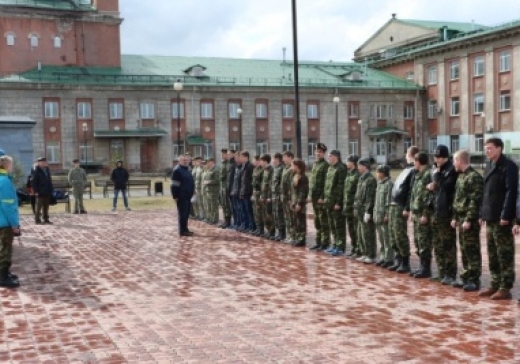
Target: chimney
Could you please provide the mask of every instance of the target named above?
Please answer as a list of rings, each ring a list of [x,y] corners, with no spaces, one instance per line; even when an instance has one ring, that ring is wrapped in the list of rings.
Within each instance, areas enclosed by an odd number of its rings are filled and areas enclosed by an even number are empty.
[[[397,14],[396,13],[392,13],[392,19],[395,19]]]

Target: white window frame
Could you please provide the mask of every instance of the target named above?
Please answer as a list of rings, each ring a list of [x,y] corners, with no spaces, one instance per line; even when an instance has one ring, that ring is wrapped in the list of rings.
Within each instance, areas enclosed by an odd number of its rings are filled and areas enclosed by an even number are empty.
[[[213,156],[213,143],[211,142],[207,143],[204,143],[203,145],[204,155],[204,159],[212,158]]]
[[[310,119],[319,119],[319,110],[318,105],[314,103],[311,103],[307,105],[307,118]]]
[[[238,110],[241,108],[239,103],[234,102],[230,102],[228,105],[228,113],[229,119],[239,119],[240,115],[239,116]],[[234,149],[237,150],[239,149]]]
[[[484,94],[478,93],[480,94],[474,94],[473,99],[473,113],[476,114],[481,114],[483,111],[484,113],[484,105],[485,101]]]
[[[406,71],[405,78],[408,80],[412,80],[413,82],[414,78],[414,72],[412,71],[408,71],[407,73]]]
[[[47,119],[55,119],[59,118],[59,103],[56,101],[45,101],[44,104],[44,118]]]
[[[428,146],[429,154],[434,154],[437,147],[438,143],[437,137],[432,137],[428,139]]]
[[[406,120],[410,120],[414,119],[414,105],[409,104],[405,104],[404,109],[404,119]]]
[[[317,139],[309,139],[308,142],[308,159],[310,160],[314,160],[317,147],[318,141]]]
[[[179,145],[176,140],[173,144],[173,158],[177,158],[180,156],[185,154],[184,147],[184,142],[181,140]]]
[[[403,140],[404,153],[406,154],[408,150],[413,144],[412,144],[413,142],[411,137],[405,137]]]
[[[183,118],[184,118],[185,114],[184,115],[185,111],[184,102],[180,101],[178,105],[177,101],[173,101],[171,104],[172,119]],[[180,115],[178,115],[179,106],[180,104]]]
[[[456,61],[452,61],[450,64],[450,80],[455,80],[459,79],[460,75],[460,64],[458,60]]]
[[[428,119],[436,119],[437,117],[437,101],[435,100],[429,100],[428,103]]]
[[[450,100],[450,116],[459,116],[460,114],[460,98],[458,97],[452,97]]]
[[[123,102],[109,102],[109,119],[112,120],[119,120],[124,118],[124,106]]]
[[[378,120],[387,118],[387,105],[377,105],[376,108],[376,117]]]
[[[230,141],[229,144],[229,149],[237,151],[240,151],[241,149],[240,141]]]
[[[283,139],[282,146],[282,152],[288,151],[292,151],[293,147],[293,140],[291,139]]]
[[[59,36],[54,36],[53,39],[53,47],[57,49],[62,48],[62,38]]]
[[[61,153],[60,142],[58,141],[47,141],[46,144],[46,158],[48,163],[51,164],[57,164],[61,163]]]
[[[82,102],[77,102],[77,118],[80,119],[91,119],[92,117],[92,103],[87,101],[80,101]]]
[[[480,152],[480,153],[484,152],[484,135],[482,134],[477,134],[475,135],[474,150],[476,152]]]
[[[428,85],[436,85],[437,83],[437,67],[435,66],[431,66],[429,67],[428,68]]]
[[[474,65],[473,74],[475,77],[482,76],[485,74],[485,57],[483,56],[476,56],[474,59]]]
[[[33,33],[29,35],[30,46],[33,48],[35,48],[39,46],[39,36],[36,34]]]
[[[282,118],[293,118],[294,116],[294,105],[291,103],[283,103],[282,106]]]
[[[256,151],[258,155],[260,155],[268,153],[268,143],[264,140],[257,140],[256,145]]]
[[[352,118],[358,118],[359,116],[359,104],[357,103],[349,103],[349,117]]]
[[[143,120],[150,120],[155,119],[155,105],[153,102],[145,101],[140,103],[139,112],[140,110],[140,119]]]
[[[377,156],[386,156],[387,154],[387,144],[386,139],[381,139],[377,138],[375,142],[375,151]]]
[[[201,119],[213,119],[213,103],[211,102],[202,102],[200,105],[201,115]]]
[[[5,34],[6,41],[6,45],[9,46],[15,46],[16,42],[16,35],[14,33],[10,32],[9,32]]]
[[[355,139],[356,140],[350,140],[349,143],[349,154],[354,155],[358,155],[359,153],[359,140]]]
[[[511,109],[511,96],[510,91],[503,91],[500,93],[499,100],[499,111],[510,111]]]
[[[510,71],[511,67],[511,51],[509,50],[504,50],[500,52],[499,60],[500,68],[499,67],[500,72],[505,72]]]
[[[85,162],[90,161],[91,163],[94,159],[93,158],[93,148],[91,144],[84,145],[86,144],[81,143],[79,147],[80,156],[80,160],[81,162]]]
[[[263,119],[267,118],[267,103],[263,102],[258,102],[260,103],[256,103],[256,118]]]
[[[460,150],[460,139],[458,135],[454,136],[452,136],[450,137],[450,141],[451,153],[453,154],[459,150]]]

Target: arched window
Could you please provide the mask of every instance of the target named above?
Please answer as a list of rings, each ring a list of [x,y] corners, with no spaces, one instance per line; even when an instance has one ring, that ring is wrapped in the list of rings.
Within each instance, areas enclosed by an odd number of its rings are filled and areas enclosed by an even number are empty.
[[[6,34],[5,32],[6,44],[9,46],[14,46],[15,44],[16,35],[12,32],[7,32]]]
[[[62,46],[62,41],[61,37],[57,36],[54,36],[53,38],[53,42],[54,48],[61,48]]]
[[[34,48],[34,47],[38,47],[39,43],[39,40],[40,36],[36,33],[30,33],[28,37],[30,41],[30,46]]]

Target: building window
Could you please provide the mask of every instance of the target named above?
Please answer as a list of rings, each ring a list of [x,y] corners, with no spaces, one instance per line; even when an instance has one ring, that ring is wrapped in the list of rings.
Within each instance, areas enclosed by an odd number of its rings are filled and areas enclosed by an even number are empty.
[[[505,50],[500,52],[500,72],[505,72],[510,70],[511,56],[511,55],[509,50]]]
[[[201,105],[201,118],[204,119],[213,119],[213,104],[210,102],[202,102]]]
[[[404,109],[404,119],[411,120],[414,118],[414,106],[410,104],[405,104]]]
[[[256,118],[267,118],[267,104],[265,103],[257,103],[256,106]]]
[[[434,154],[437,147],[437,137],[431,137],[433,138],[429,138],[428,143],[429,148],[428,149],[430,154]]]
[[[385,119],[386,117],[387,110],[387,106],[385,105],[377,105],[376,110],[376,118],[379,119]]]
[[[349,154],[354,155],[358,155],[359,153],[359,141],[357,140],[353,140],[349,141]]]
[[[316,148],[317,148],[318,140],[316,139],[309,139],[308,144],[308,159],[310,160],[314,160],[315,156]]]
[[[92,145],[86,145],[82,143],[79,148],[80,152],[80,159],[82,162],[86,162],[88,161],[92,162],[93,160],[93,152]]]
[[[404,154],[406,154],[408,150],[412,145],[412,138],[409,137],[405,137],[403,143],[404,150]]]
[[[414,79],[414,72],[412,71],[408,71],[410,72],[406,72],[405,77],[408,81],[409,80],[413,81]]]
[[[56,36],[54,37],[53,38],[53,42],[54,48],[61,48],[62,46],[62,41],[61,37],[57,36]]]
[[[14,46],[15,44],[15,39],[16,37],[14,33],[13,33],[10,32],[5,35],[6,39],[6,42],[7,46]]]
[[[479,114],[483,112],[484,110],[484,95],[482,94],[475,94],[474,97],[474,114]]]
[[[474,76],[480,76],[484,75],[485,71],[485,63],[484,56],[476,56],[474,60]]]
[[[109,105],[109,117],[111,120],[118,119],[123,119],[123,103],[121,102],[110,102]]]
[[[437,116],[437,104],[436,100],[429,100],[428,103],[428,119],[435,119]]]
[[[230,141],[229,144],[229,149],[237,151],[239,151],[241,150],[240,141]]]
[[[437,67],[435,66],[430,66],[428,69],[428,83],[429,85],[433,85],[437,84]]]
[[[57,164],[61,163],[61,159],[60,142],[56,141],[48,141],[46,144],[46,156],[48,163],[53,164]]]
[[[180,156],[185,154],[184,142],[182,140],[178,145],[177,141],[173,143],[173,156],[174,158],[178,158]]]
[[[458,135],[456,136],[451,136],[451,152],[452,154],[459,150],[460,148],[460,140]]]
[[[307,107],[307,118],[310,119],[317,119],[319,118],[318,105],[316,104],[308,104]]]
[[[359,104],[357,103],[349,103],[349,117],[352,118],[358,118],[359,116]]]
[[[282,152],[288,151],[292,151],[293,145],[293,143],[291,139],[284,139],[282,145]]]
[[[34,48],[34,47],[38,47],[39,43],[39,36],[36,34],[30,34],[29,37],[30,42],[30,46]]]
[[[500,95],[500,99],[499,101],[500,107],[500,111],[509,111],[511,108],[511,100],[510,91],[502,91]]]
[[[376,155],[381,156],[385,156],[387,151],[387,143],[385,139],[376,139],[375,145],[376,151]]]
[[[203,147],[204,149],[203,154],[204,152],[204,157],[205,159],[212,158],[213,156],[213,143],[211,142],[209,143],[204,143]]]
[[[229,110],[229,118],[232,119],[238,119],[240,116],[238,111],[240,108],[240,104],[239,104],[235,102],[230,102],[228,106]],[[239,149],[234,149],[237,150]]]
[[[257,140],[256,145],[256,154],[259,155],[265,154],[268,153],[268,145],[266,141],[264,140]]]
[[[388,105],[387,112],[388,119],[392,119],[393,117],[393,105]]]
[[[78,102],[77,105],[77,115],[78,119],[91,119],[92,112],[91,107],[91,103],[89,102]]]
[[[282,117],[285,118],[293,118],[293,104],[285,103],[282,106]]]
[[[458,116],[460,113],[460,101],[459,97],[452,97],[450,101],[451,106],[450,111],[450,115],[453,116]]]
[[[54,119],[59,118],[59,103],[55,101],[48,101],[44,102],[44,117],[47,119]]]
[[[155,107],[154,103],[148,102],[142,102],[140,105],[140,118],[143,119],[154,119],[155,117],[155,113],[154,111]]]
[[[184,118],[185,115],[184,104],[182,101],[178,104],[176,100],[175,102],[172,102],[172,118],[175,119],[180,118]],[[179,113],[180,111],[180,115]]]
[[[450,80],[455,80],[459,79],[460,68],[459,67],[459,61],[452,61],[450,64]]]
[[[484,150],[484,138],[483,134],[479,134],[475,135],[475,143],[474,148],[475,146],[475,152],[483,152]]]

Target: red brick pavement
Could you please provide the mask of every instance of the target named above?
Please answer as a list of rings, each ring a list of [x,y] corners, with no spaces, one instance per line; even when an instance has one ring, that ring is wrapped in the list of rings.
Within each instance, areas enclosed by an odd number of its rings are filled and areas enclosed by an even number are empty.
[[[16,243],[13,271],[20,275],[22,286],[17,290],[0,289],[1,316],[0,363],[333,363],[463,363],[520,362],[520,306],[517,301],[495,302],[424,280],[418,280],[342,258],[335,258],[209,226],[198,222],[190,224],[196,237],[178,239],[174,211],[136,212],[114,214],[62,215],[54,217],[55,226],[33,226],[28,216],[23,218],[24,234],[20,244]],[[517,284],[515,298],[519,296]]]

